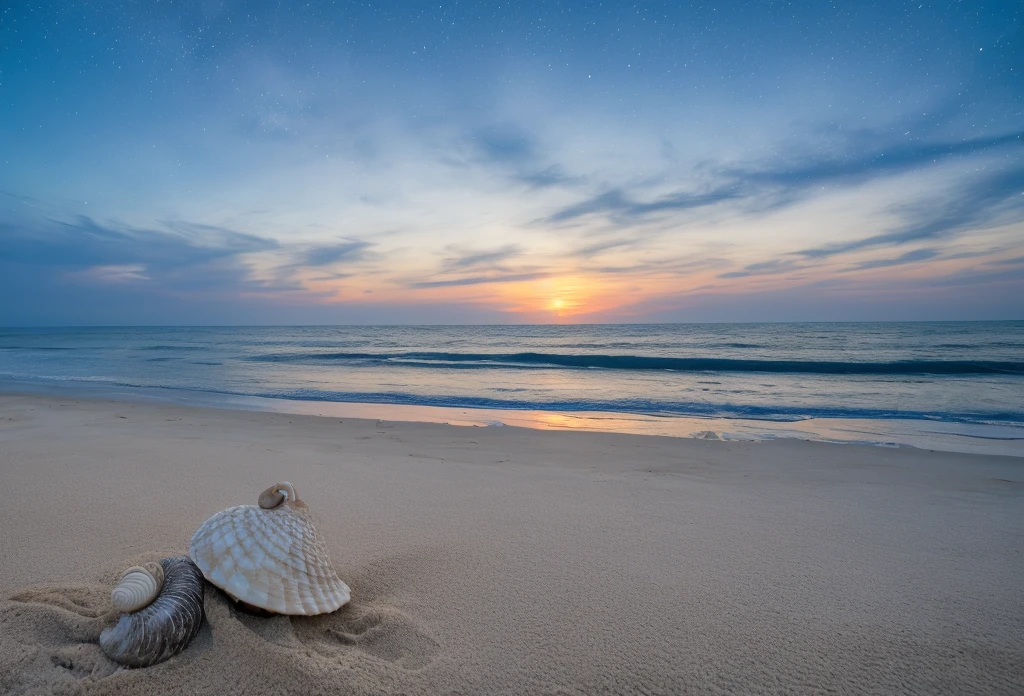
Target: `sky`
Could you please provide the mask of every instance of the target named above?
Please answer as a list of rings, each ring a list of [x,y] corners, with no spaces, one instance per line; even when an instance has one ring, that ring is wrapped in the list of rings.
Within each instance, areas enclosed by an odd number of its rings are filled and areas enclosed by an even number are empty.
[[[1024,1],[707,2],[246,2],[233,0],[42,2],[4,1],[0,12],[0,325],[352,324],[1024,319]]]

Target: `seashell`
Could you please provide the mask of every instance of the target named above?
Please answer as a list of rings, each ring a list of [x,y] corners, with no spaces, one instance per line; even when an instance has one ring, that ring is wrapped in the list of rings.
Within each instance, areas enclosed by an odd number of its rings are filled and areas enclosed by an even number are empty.
[[[122,613],[134,612],[150,604],[157,596],[164,582],[164,572],[161,563],[152,562],[139,566],[134,566],[126,570],[122,575],[118,585],[114,589],[110,595],[115,609]]]
[[[203,523],[192,537],[189,554],[206,578],[238,602],[277,614],[312,615],[335,611],[350,600],[350,590],[333,569],[324,544],[317,534],[306,505],[298,499],[291,483],[283,482],[269,488],[258,497],[258,505],[242,505],[218,512]]]
[[[100,647],[107,656],[121,664],[133,667],[144,667],[162,662],[183,651],[198,632],[204,617],[204,584],[202,573],[187,556],[164,558],[159,563],[129,568],[124,574],[112,597],[118,597],[120,588],[125,587],[123,594],[135,598],[144,597],[146,592],[135,592],[136,585],[146,591],[152,585],[139,576],[149,576],[153,581],[158,573],[161,581],[155,596],[137,610],[122,614],[115,626],[104,629],[100,636]],[[161,571],[154,571],[149,565],[157,565]]]

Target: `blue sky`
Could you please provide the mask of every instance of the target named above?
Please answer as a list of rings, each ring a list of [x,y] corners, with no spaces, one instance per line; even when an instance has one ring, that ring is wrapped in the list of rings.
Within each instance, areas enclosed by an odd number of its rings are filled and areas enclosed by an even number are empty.
[[[1024,318],[1024,4],[1017,2],[506,3],[14,2],[0,7],[0,294],[0,324],[471,323],[590,321],[698,321]]]

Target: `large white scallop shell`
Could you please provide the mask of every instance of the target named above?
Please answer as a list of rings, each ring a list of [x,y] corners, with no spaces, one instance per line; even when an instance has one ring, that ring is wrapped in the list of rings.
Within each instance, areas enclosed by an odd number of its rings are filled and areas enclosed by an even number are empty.
[[[335,573],[323,543],[316,533],[305,504],[298,500],[290,483],[280,483],[260,495],[260,506],[242,505],[218,512],[200,526],[191,540],[189,554],[208,581],[220,588],[236,600],[277,614],[312,615],[335,611],[350,600],[350,589]]]
[[[118,584],[111,593],[111,597],[114,608],[123,613],[134,612],[150,604],[157,596],[164,582],[164,572],[160,563],[147,563],[143,566],[133,566],[124,571]]]

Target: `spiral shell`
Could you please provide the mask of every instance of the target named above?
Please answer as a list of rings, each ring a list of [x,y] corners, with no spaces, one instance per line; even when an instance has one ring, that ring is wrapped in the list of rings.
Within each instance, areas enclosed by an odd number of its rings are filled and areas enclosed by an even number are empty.
[[[258,497],[258,505],[241,505],[216,513],[198,528],[190,543],[190,555],[207,579],[236,600],[252,607],[279,614],[312,615],[335,611],[350,600],[350,590],[334,571],[324,544],[315,530],[306,505],[298,499],[291,483],[283,482],[269,488]]]
[[[119,583],[110,594],[114,608],[123,613],[128,613],[136,611],[150,604],[157,596],[164,582],[164,573],[162,565],[153,561],[140,566],[134,566],[128,569],[123,573]]]
[[[184,650],[200,629],[204,616],[204,583],[202,573],[188,557],[179,556],[162,559],[159,564],[163,582],[155,597],[136,611],[122,614],[115,626],[107,628],[100,635],[100,647],[107,656],[121,664],[133,667],[144,667],[162,662]],[[139,575],[147,575],[149,571],[144,566],[129,568],[123,575],[119,588],[130,579],[132,584],[147,584]],[[126,590],[125,595],[137,596]]]
[[[263,509],[273,509],[290,500],[294,503],[302,504],[298,499],[294,488],[292,484],[288,482],[281,482],[270,487],[262,492],[258,498],[258,506]]]

